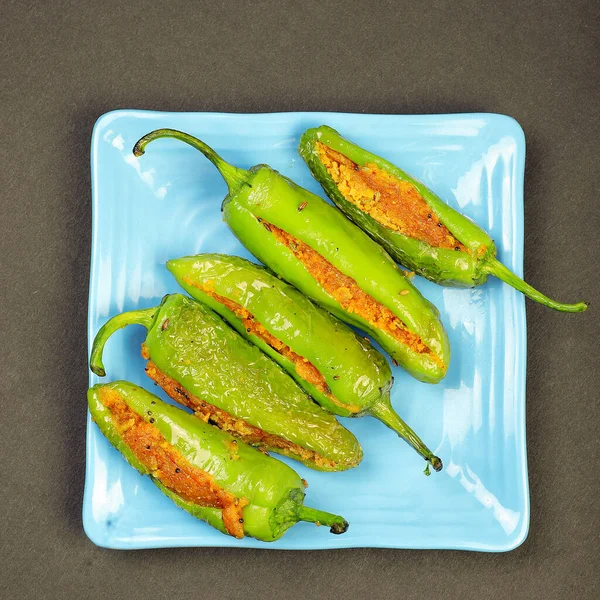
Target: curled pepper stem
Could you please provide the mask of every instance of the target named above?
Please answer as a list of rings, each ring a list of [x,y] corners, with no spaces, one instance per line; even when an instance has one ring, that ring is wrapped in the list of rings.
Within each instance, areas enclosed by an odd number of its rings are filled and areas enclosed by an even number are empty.
[[[224,160],[208,145],[192,135],[173,129],[157,129],[142,137],[135,145],[133,149],[133,154],[137,157],[142,156],[145,152],[146,146],[151,142],[157,139],[164,138],[173,138],[183,142],[193,147],[199,151],[216,166],[228,186],[230,194],[234,194],[241,186],[247,183],[249,173],[245,170],[234,166]]]
[[[555,310],[563,312],[582,312],[588,309],[589,302],[581,302],[573,304],[560,303],[546,296],[537,290],[520,278],[493,256],[485,260],[483,267],[485,272],[494,276],[503,281],[524,294],[532,300]]]
[[[312,522],[321,525],[329,526],[331,533],[337,534],[341,534],[346,532],[349,526],[348,522],[343,517],[330,513],[302,505],[298,507],[297,516],[300,521]]]
[[[90,367],[93,373],[103,378],[106,374],[102,359],[104,347],[107,341],[113,333],[129,325],[136,324],[142,325],[148,329],[152,322],[153,317],[157,309],[153,308],[131,311],[117,315],[108,320],[99,330],[93,342],[90,360]]]
[[[393,409],[388,399],[384,399],[374,404],[369,410],[369,414],[379,420],[399,435],[403,439],[432,466],[437,473],[442,470],[443,466],[442,460],[438,457],[434,455],[409,425],[405,423]]]

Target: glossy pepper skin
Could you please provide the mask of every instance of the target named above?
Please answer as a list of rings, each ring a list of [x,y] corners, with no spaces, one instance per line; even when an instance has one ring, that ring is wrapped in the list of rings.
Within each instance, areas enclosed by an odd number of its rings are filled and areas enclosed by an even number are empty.
[[[439,319],[439,312],[433,304],[426,300],[402,273],[386,251],[336,209],[319,197],[302,188],[266,165],[258,165],[249,170],[240,169],[226,162],[203,142],[192,136],[175,130],[161,129],[144,136],[134,147],[134,155],[141,156],[149,142],[164,137],[172,137],[189,144],[204,154],[217,168],[229,187],[229,193],[224,199],[222,208],[225,221],[244,246],[273,271],[340,319],[369,333],[395,361],[417,379],[431,383],[439,382],[446,374],[450,357],[448,337]],[[417,352],[368,320],[345,309],[337,299],[328,293],[290,249],[273,235],[271,226],[277,227],[310,247],[340,272],[354,280],[360,289],[391,312],[409,332],[423,341],[429,353]]]
[[[166,443],[190,465],[211,477],[220,488],[243,503],[243,524],[236,537],[247,535],[266,542],[277,540],[294,524],[302,520],[328,525],[333,533],[344,533],[349,525],[342,517],[303,506],[304,486],[298,474],[285,464],[267,456],[214,427],[175,407],[162,402],[159,398],[140,387],[126,381],[117,381],[112,383],[95,385],[88,392],[88,405],[92,418],[109,441],[135,469],[144,475],[149,475],[158,488],[179,506],[195,517],[205,521],[223,533],[229,533],[224,522],[222,509],[199,504],[183,497],[163,482],[160,471],[143,462],[126,442],[105,401],[106,395],[116,396],[132,411],[156,429]]]
[[[332,201],[353,221],[384,247],[397,262],[430,280],[441,285],[459,287],[472,287],[484,284],[490,274],[495,276],[523,293],[531,299],[553,309],[565,312],[580,312],[587,309],[588,303],[566,304],[555,301],[542,294],[513,273],[496,258],[496,248],[493,240],[485,231],[468,218],[446,204],[435,194],[419,181],[388,161],[356,145],[328,126],[323,125],[306,131],[302,136],[299,145],[299,152],[312,173]],[[440,248],[385,226],[345,197],[321,160],[317,146],[318,142],[345,156],[361,168],[367,165],[373,165],[400,181],[412,184],[420,196],[439,220],[463,246],[463,248]]]
[[[354,435],[338,423],[335,417],[314,403],[278,365],[224,323],[220,317],[203,304],[179,294],[165,296],[159,307],[120,314],[109,320],[99,331],[93,343],[90,363],[92,371],[101,377],[105,375],[102,359],[103,348],[109,337],[117,330],[131,324],[140,324],[149,329],[143,347],[144,356],[149,359],[147,372],[175,400],[190,407],[201,417],[227,429],[232,434],[265,450],[277,452],[298,460],[310,468],[329,471],[344,470],[356,466],[362,460],[362,450]],[[212,407],[225,411],[226,420],[220,420],[210,412]],[[279,446],[270,438],[262,439],[255,436],[263,431],[284,444]],[[175,387],[163,384],[162,374],[175,382]]]
[[[220,315],[244,337],[259,347],[291,375],[320,405],[337,415],[347,417],[374,416],[395,431],[438,471],[442,469],[442,461],[429,450],[415,433],[394,411],[390,402],[390,391],[393,380],[388,362],[372,345],[334,317],[313,303],[297,290],[262,267],[240,257],[220,254],[202,254],[168,261],[167,266],[178,282],[192,297],[206,304]],[[307,379],[303,367],[306,361],[321,374],[327,386],[325,390]],[[257,324],[276,340],[267,344],[268,337],[257,335],[257,330],[246,325]],[[290,352],[281,352],[280,342],[298,357],[299,369]],[[225,304],[223,300],[235,303],[235,309]]]

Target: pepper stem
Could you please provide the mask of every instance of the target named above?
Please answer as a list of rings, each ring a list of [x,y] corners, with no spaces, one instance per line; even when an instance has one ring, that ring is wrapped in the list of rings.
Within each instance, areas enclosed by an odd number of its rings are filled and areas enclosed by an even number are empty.
[[[118,330],[133,324],[138,324],[142,325],[148,329],[152,323],[152,319],[157,309],[153,308],[131,311],[117,315],[108,320],[99,330],[93,342],[90,360],[90,367],[93,373],[103,378],[106,374],[102,359],[104,347],[110,336]]]
[[[391,405],[388,397],[383,399],[371,406],[368,412],[387,426],[394,431],[403,439],[432,466],[437,473],[442,470],[443,466],[442,460],[433,454],[411,427],[406,424],[394,410]]]
[[[346,532],[349,526],[348,522],[340,516],[330,513],[302,505],[300,505],[297,510],[297,516],[300,521],[314,522],[320,525],[329,526],[331,533],[337,534],[341,534]]]
[[[158,129],[149,133],[140,139],[135,145],[133,149],[133,154],[137,157],[142,156],[148,143],[161,138],[173,138],[188,144],[198,150],[215,165],[227,184],[230,194],[234,194],[243,184],[247,184],[249,173],[248,171],[234,166],[224,160],[208,145],[192,135],[173,129]]]
[[[563,312],[582,312],[588,309],[589,302],[581,302],[574,304],[561,303],[551,299],[535,289],[520,278],[497,259],[494,256],[486,259],[483,268],[485,272],[494,276],[503,281],[524,294],[531,299],[550,308]]]

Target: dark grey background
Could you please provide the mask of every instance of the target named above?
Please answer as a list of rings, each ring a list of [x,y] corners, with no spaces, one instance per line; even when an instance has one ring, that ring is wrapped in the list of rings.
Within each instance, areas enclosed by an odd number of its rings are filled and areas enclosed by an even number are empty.
[[[0,327],[1,406],[0,431],[0,586],[8,598],[292,598],[524,598],[533,599],[598,598],[599,536],[598,481],[598,253],[599,28],[598,4],[592,0],[553,2],[410,1],[284,2],[128,2],[118,1],[30,3],[0,2],[0,193],[1,217],[0,258],[2,323]],[[309,552],[203,549],[121,552],[98,549],[83,534],[80,514],[83,490],[86,371],[86,319],[91,225],[89,156],[90,132],[98,115],[116,108],[246,112],[309,110],[397,113],[484,111],[512,114],[524,127],[527,143],[525,194],[525,273],[530,282],[560,299],[593,301],[587,314],[563,315],[528,302],[527,429],[532,511],[530,535],[522,547],[508,554],[372,550]]]

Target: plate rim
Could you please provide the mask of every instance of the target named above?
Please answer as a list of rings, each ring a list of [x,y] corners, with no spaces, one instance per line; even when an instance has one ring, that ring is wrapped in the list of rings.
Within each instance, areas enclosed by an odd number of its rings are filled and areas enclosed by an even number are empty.
[[[433,545],[377,543],[359,544],[345,542],[341,537],[335,547],[278,547],[254,540],[252,545],[240,545],[237,540],[224,535],[221,543],[188,543],[184,540],[132,540],[106,539],[99,535],[96,521],[91,517],[91,476],[93,459],[91,447],[94,442],[94,425],[87,407],[85,478],[82,511],[83,530],[91,542],[100,547],[119,550],[131,550],[184,547],[215,548],[221,547],[250,549],[320,551],[354,548],[375,548],[429,550],[455,550],[500,553],[512,551],[522,545],[528,537],[530,525],[530,493],[528,469],[526,422],[526,400],[527,324],[524,296],[520,295],[516,303],[516,323],[521,335],[522,358],[519,362],[516,374],[515,389],[522,400],[519,404],[517,414],[520,467],[523,477],[523,516],[520,528],[507,537],[505,543],[493,544],[451,541]],[[515,167],[516,208],[518,212],[514,230],[514,249],[510,266],[518,276],[523,276],[524,258],[524,176],[526,157],[526,139],[522,126],[514,117],[502,113],[490,112],[424,113],[395,114],[391,113],[359,113],[336,111],[221,112],[217,111],[162,111],[142,109],[118,108],[101,114],[95,122],[92,130],[90,159],[92,198],[92,236],[90,258],[90,272],[87,325],[88,349],[87,364],[93,339],[92,320],[91,316],[96,303],[97,274],[93,268],[98,246],[98,219],[99,201],[98,152],[99,132],[109,124],[119,118],[128,117],[139,119],[206,116],[215,118],[276,117],[312,117],[320,115],[360,118],[376,117],[380,118],[441,120],[484,118],[502,123],[515,140],[519,157]],[[89,386],[93,377],[90,372]]]

